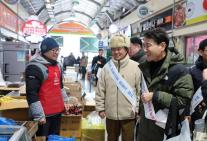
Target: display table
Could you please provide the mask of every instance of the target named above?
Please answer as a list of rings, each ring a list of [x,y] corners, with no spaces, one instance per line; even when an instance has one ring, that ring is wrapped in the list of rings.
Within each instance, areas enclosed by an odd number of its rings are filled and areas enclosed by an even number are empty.
[[[19,91],[20,89],[21,88],[11,87],[4,87],[0,86],[0,91]]]

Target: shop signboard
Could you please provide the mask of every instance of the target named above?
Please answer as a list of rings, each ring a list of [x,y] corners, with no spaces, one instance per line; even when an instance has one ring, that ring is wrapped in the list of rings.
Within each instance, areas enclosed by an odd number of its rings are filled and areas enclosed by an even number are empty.
[[[47,28],[44,24],[39,21],[35,20],[30,20],[26,22],[25,23],[22,27],[22,31],[26,40],[32,43],[38,43],[42,41],[43,39],[43,35],[44,37],[47,33]]]
[[[142,35],[147,31],[155,28],[160,27],[166,30],[167,32],[167,30],[171,30],[172,28],[172,10],[173,12],[172,8],[168,10],[153,17],[147,20],[140,23],[141,31],[141,35]]]
[[[12,5],[16,4],[19,0],[4,0],[5,2]]]
[[[44,24],[39,21],[34,20],[30,20],[26,22],[25,23],[22,27],[22,31],[26,36],[29,35],[45,36],[47,33],[47,28]]]
[[[206,21],[207,21],[207,0],[187,0],[186,9],[186,25],[190,25],[201,22]]]
[[[80,40],[80,52],[97,52],[98,51],[99,41],[97,38],[91,37],[81,37]]]
[[[19,29],[20,29],[19,27],[24,24],[24,21],[19,17],[5,5],[1,2],[0,3],[0,27],[2,27],[16,33],[18,33]]]
[[[176,28],[181,27],[185,25],[186,15],[186,11],[185,13],[186,9],[186,2],[181,2],[179,3],[175,6],[175,10],[173,16],[173,22],[174,28]]]
[[[104,49],[104,50],[108,49],[108,38],[104,38],[106,39],[102,39],[98,41],[98,48],[100,49]]]
[[[149,13],[149,8],[144,4],[140,4],[142,5],[139,5],[136,11],[138,16],[138,17],[142,18],[146,17]]]
[[[131,36],[131,26],[129,25],[125,27],[120,30],[119,31],[120,34],[123,34],[127,36]]]
[[[198,50],[199,45],[201,41],[207,38],[207,35],[204,34],[204,35],[193,36],[189,37],[186,38],[186,60],[187,64],[194,64],[197,59],[199,55]]]
[[[131,36],[136,36],[140,33],[139,24],[140,23],[136,22],[132,24],[131,25]]]

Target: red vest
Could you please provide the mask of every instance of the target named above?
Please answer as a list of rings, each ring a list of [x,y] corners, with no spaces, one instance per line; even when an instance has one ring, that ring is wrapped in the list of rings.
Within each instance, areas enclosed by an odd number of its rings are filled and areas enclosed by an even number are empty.
[[[59,68],[57,64],[56,66],[47,66],[48,70],[48,77],[42,84],[40,88],[39,94],[40,100],[41,103],[44,111],[45,115],[48,115],[60,113],[64,111],[64,104],[63,97],[61,91],[61,84],[60,80],[61,76]]]

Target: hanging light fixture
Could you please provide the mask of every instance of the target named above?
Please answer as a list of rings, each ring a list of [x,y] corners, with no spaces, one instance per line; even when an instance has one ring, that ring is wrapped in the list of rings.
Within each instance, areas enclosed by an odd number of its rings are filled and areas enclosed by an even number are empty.
[[[72,0],[72,3],[73,7],[79,5],[79,0]]]

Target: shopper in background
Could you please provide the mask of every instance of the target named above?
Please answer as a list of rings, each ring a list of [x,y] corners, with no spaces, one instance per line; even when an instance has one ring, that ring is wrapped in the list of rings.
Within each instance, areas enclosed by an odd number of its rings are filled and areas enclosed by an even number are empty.
[[[63,67],[64,65],[64,70],[66,70],[66,67],[69,66],[74,66],[74,65],[76,62],[76,60],[72,52],[71,51],[70,55],[64,58]]]
[[[147,57],[145,62],[139,65],[139,66],[143,73],[149,92],[142,93],[141,97],[141,101],[140,114],[141,118],[139,128],[139,136],[138,141],[162,141],[165,133],[168,138],[176,136],[177,132],[177,125],[178,121],[177,121],[179,114],[177,116],[178,110],[186,108],[186,106],[191,100],[193,93],[193,84],[192,79],[186,68],[182,65],[183,61],[183,57],[174,49],[172,51],[168,49],[169,39],[167,34],[163,29],[158,28],[147,32],[144,35],[144,49],[146,53]],[[165,129],[164,129],[156,124],[156,121],[145,118],[145,112],[143,104],[147,102],[152,102],[154,107],[155,113],[159,110],[165,109],[165,108],[169,110],[168,117]]]
[[[112,58],[103,68],[99,78],[97,86],[97,90],[95,99],[96,103],[96,109],[99,113],[100,117],[102,118],[106,117],[106,127],[108,138],[107,136],[107,141],[118,141],[120,134],[121,134],[122,141],[134,141],[134,135],[135,121],[136,115],[138,111],[140,88],[141,72],[138,66],[138,63],[134,61],[129,59],[128,53],[128,49],[130,45],[130,39],[123,35],[116,35],[111,38],[109,45],[111,49],[112,53]]]
[[[131,39],[130,37],[130,42],[129,53],[128,51],[130,58],[131,59],[139,63],[143,63],[146,59],[146,56],[144,50],[142,48],[142,43],[141,39],[140,39],[137,37],[132,37]]]
[[[88,62],[88,58],[89,57],[85,56],[84,52],[82,52],[82,56],[80,60],[80,65],[82,77],[82,80],[85,80],[85,77],[87,70],[86,70]]]
[[[106,63],[106,59],[107,58],[103,57],[104,51],[103,49],[99,49],[98,54],[99,52],[98,56],[95,56],[92,61],[92,74],[94,75],[95,81],[95,87],[97,85],[98,77],[97,78],[97,73],[99,68],[103,68],[103,67]]]
[[[39,125],[37,133],[37,136],[47,136],[51,134],[59,134],[60,129],[61,113],[69,110],[69,105],[65,103],[67,103],[68,97],[63,87],[62,78],[62,71],[60,66],[57,61],[58,56],[59,52],[59,46],[55,40],[51,38],[47,38],[42,41],[41,46],[41,54],[29,62],[28,66],[27,66],[25,71],[26,81],[26,87],[27,99],[33,120],[38,121]]]
[[[207,108],[207,88],[206,90],[207,84],[207,50],[207,39],[204,39],[204,40],[200,42],[198,50],[199,52],[199,56],[195,63],[196,64],[189,69],[191,75],[192,75],[194,87],[194,93],[201,87],[202,94],[203,98],[203,101],[195,108],[195,112],[193,113],[191,117],[192,121],[192,129],[194,129],[194,121],[198,119],[201,119],[204,113]]]
[[[78,56],[76,60],[76,65],[77,63],[80,67],[80,57]]]

